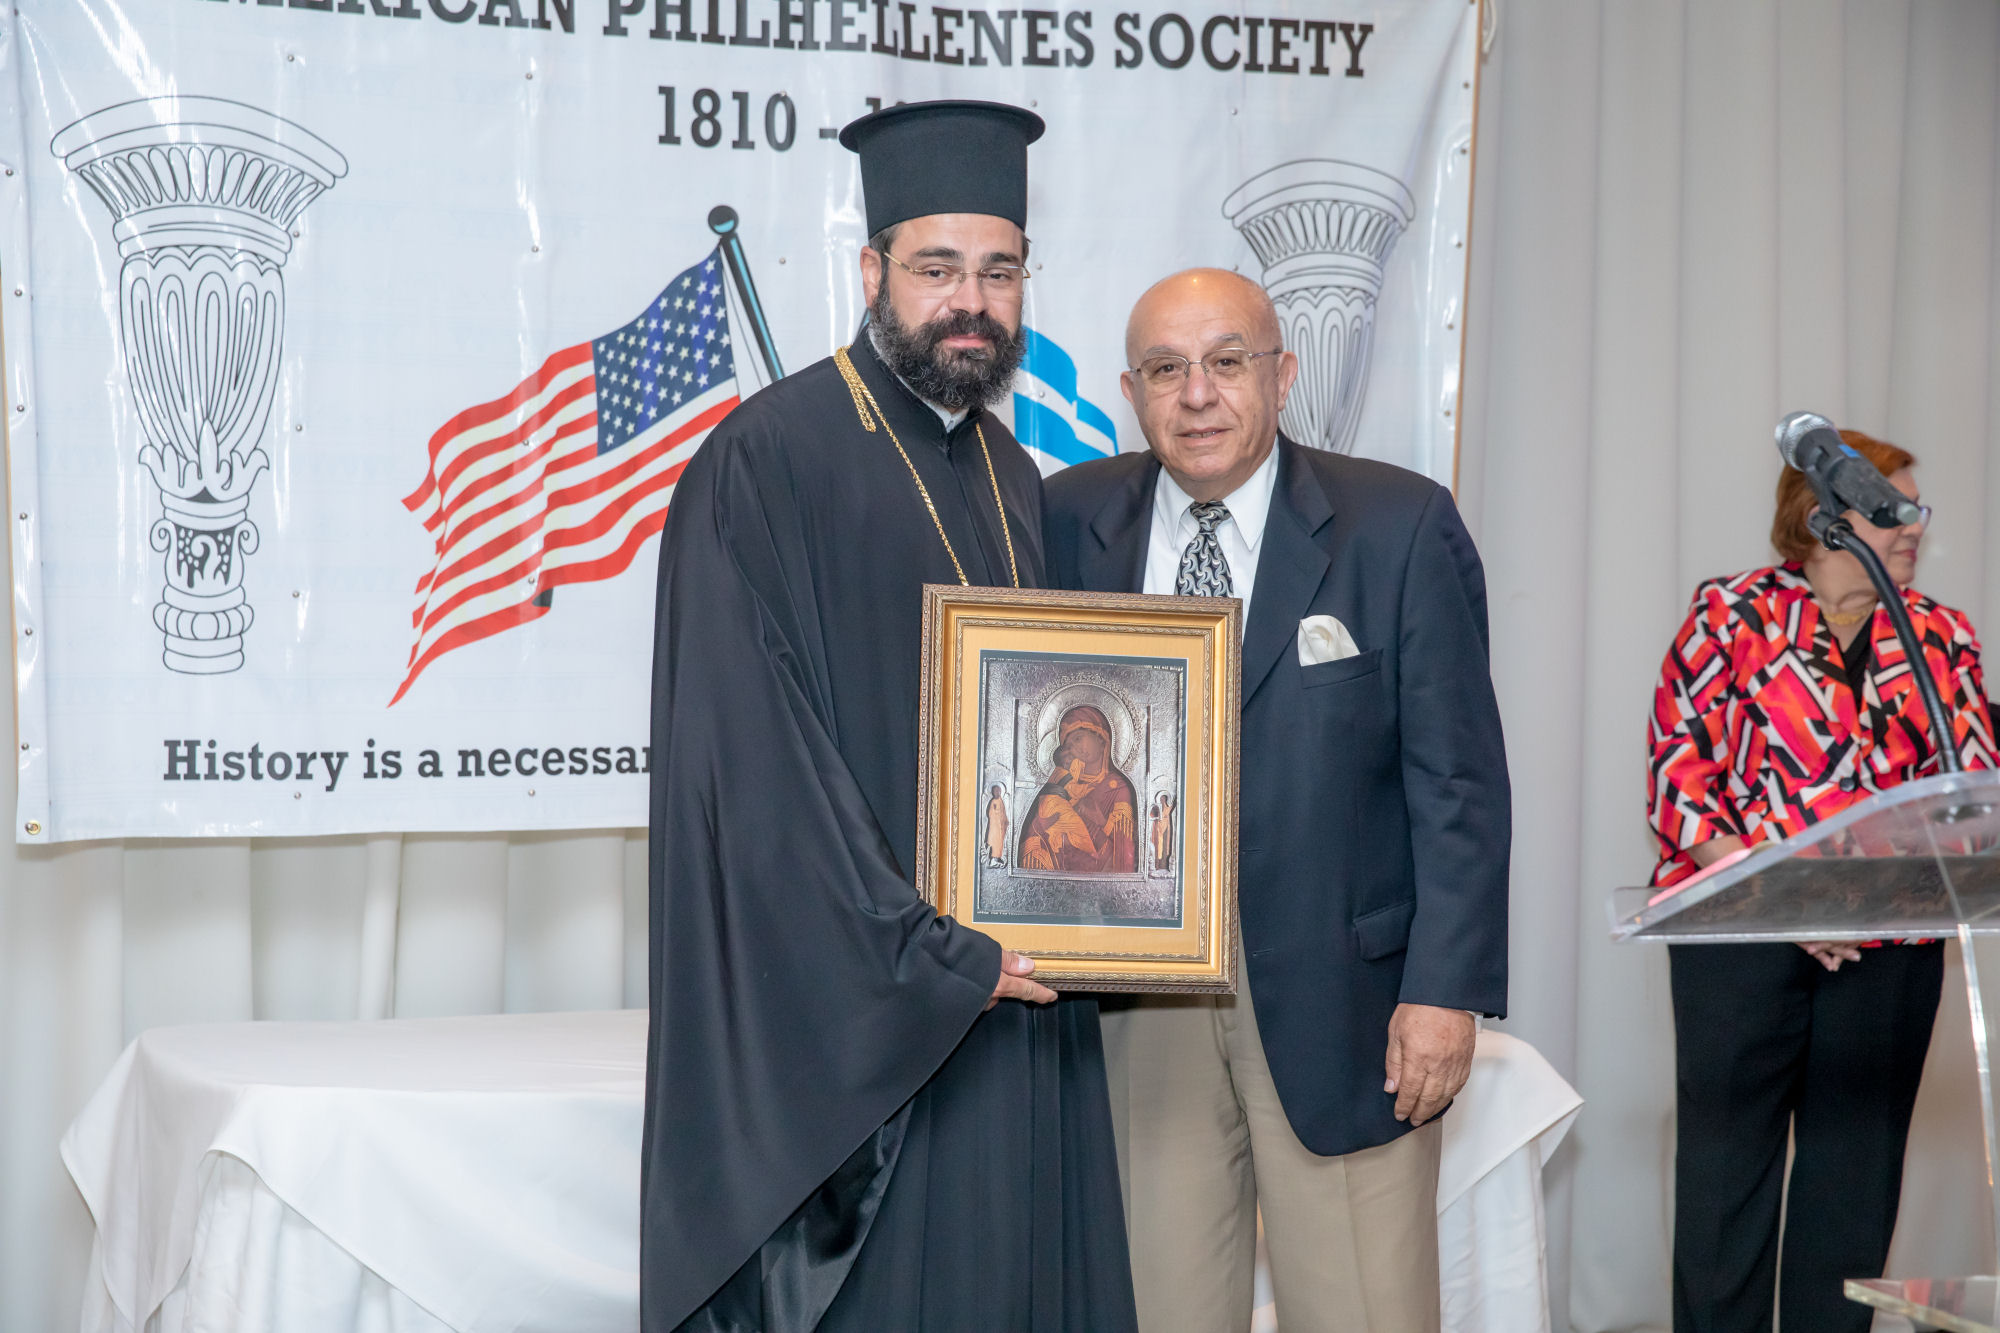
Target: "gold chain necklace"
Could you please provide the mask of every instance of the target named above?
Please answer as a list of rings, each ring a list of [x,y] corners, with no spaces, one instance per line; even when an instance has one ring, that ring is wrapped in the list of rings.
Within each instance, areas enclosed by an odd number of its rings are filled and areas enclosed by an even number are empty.
[[[870,433],[876,432],[876,418],[904,461],[957,573],[961,586],[970,586],[969,580],[945,530],[928,490],[870,390],[860,377],[850,358],[848,347],[841,347],[835,353],[836,364],[848,387],[862,425]],[[1009,561],[1010,573],[1014,588],[1021,588],[1011,533],[990,453],[980,425],[975,422],[975,432],[979,440],[992,487]]]

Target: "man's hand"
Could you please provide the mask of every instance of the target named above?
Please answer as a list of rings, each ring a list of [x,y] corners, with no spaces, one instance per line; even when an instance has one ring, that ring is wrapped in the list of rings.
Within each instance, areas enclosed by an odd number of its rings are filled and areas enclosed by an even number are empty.
[[[1394,1117],[1418,1126],[1435,1117],[1462,1088],[1468,1078],[1477,1029],[1472,1015],[1462,1010],[1415,1004],[1399,1004],[1393,1013],[1388,1032],[1384,1092],[1396,1095]]]
[[[1049,1003],[1057,998],[1054,991],[1027,978],[1035,969],[1034,960],[1011,950],[1003,950],[1000,976],[985,1008],[989,1010],[1002,999],[1016,999],[1039,1004]]]

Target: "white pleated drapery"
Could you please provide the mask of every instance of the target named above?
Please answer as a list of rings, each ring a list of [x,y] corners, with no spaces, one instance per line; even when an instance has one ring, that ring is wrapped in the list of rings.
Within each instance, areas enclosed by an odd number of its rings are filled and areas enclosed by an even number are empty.
[[[1925,500],[1937,507],[1917,586],[1971,615],[1991,646],[2000,642],[1999,475],[2000,303],[1995,194],[2000,177],[2000,7],[1987,0],[1503,0],[1481,97],[1461,499],[1483,551],[1490,583],[1494,654],[1516,796],[1510,1031],[1533,1042],[1583,1093],[1587,1106],[1548,1175],[1553,1288],[1577,1331],[1659,1329],[1668,1325],[1673,1121],[1672,1030],[1663,952],[1607,943],[1604,891],[1642,880],[1653,857],[1644,820],[1644,723],[1663,654],[1701,578],[1768,563],[1776,419],[1791,409],[1813,410],[1911,449]],[[1965,1004],[1952,972],[1917,1114],[1892,1273],[1994,1271]]]
[[[1918,584],[2000,637],[2000,585],[1986,533],[1999,530],[2000,300],[1995,191],[2000,178],[2000,6],[1979,0],[1504,0],[1482,82],[1459,493],[1490,575],[1494,654],[1516,792],[1511,1031],[1536,1045],[1588,1100],[1548,1173],[1550,1258],[1558,1324],[1591,1333],[1666,1326],[1673,1114],[1672,1038],[1662,953],[1607,944],[1604,892],[1647,873],[1642,726],[1661,656],[1700,578],[1766,562],[1776,418],[1803,407],[1896,441],[1916,453],[1925,500],[1938,508]],[[594,1009],[644,1003],[644,836],[609,832],[577,835],[413,836],[312,841],[91,844],[0,853],[0,1329],[73,1329],[91,1237],[89,1219],[55,1152],[64,1127],[137,1030],[186,1021]],[[1964,1006],[1949,982],[1913,1138],[1896,1273],[1992,1271]]]

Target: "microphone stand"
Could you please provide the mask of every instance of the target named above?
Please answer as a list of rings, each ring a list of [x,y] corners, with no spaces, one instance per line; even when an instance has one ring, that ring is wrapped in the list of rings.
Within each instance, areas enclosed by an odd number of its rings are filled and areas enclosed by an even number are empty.
[[[1808,529],[1830,550],[1845,550],[1856,558],[1867,572],[1901,644],[1928,719],[1929,727],[1943,773],[1961,773],[1963,767],[1936,683],[1911,622],[1901,591],[1896,587],[1877,553],[1855,533],[1851,525],[1832,508],[1830,497],[1822,496],[1821,508],[1808,518]]]
[[[1855,533],[1830,491],[1813,473],[1807,474],[1820,500],[1820,508],[1808,518],[1808,528],[1829,550],[1845,550],[1861,562],[1891,620],[1916,683],[1943,772],[1957,775],[1964,770],[1940,696],[1902,597],[1876,552]],[[1947,871],[1941,883],[1957,920],[1955,935],[1960,947],[1982,1111],[1982,1129],[1987,1183],[1993,1199],[1996,1228],[2000,1228],[2000,1189],[1995,1175],[2000,1172],[2000,1119],[1996,1119],[1986,1002],[1969,916]],[[1933,821],[1948,824],[1987,815],[1992,807],[1966,803],[1933,812]]]

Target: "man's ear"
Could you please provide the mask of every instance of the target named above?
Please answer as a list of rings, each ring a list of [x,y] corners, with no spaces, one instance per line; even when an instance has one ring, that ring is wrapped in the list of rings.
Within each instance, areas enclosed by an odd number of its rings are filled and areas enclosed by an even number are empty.
[[[870,247],[865,246],[860,250],[859,259],[860,269],[866,306],[872,308],[876,301],[883,275],[883,263],[880,255]]]
[[[1121,371],[1120,378],[1120,386],[1124,397],[1136,412],[1139,406],[1139,402],[1136,396],[1132,371]]]
[[[1280,411],[1285,407],[1289,393],[1294,385],[1299,373],[1299,362],[1294,352],[1287,350],[1282,354],[1278,367],[1277,406]]]

